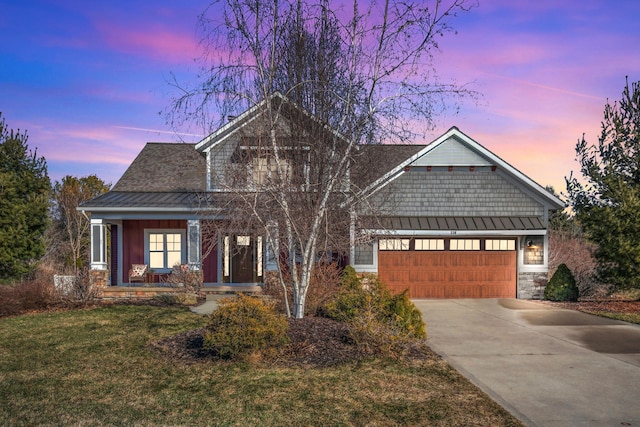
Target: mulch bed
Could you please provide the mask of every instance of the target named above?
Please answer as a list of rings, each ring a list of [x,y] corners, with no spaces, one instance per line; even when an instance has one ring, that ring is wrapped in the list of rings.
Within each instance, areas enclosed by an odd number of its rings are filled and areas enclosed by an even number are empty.
[[[321,317],[306,317],[302,319],[289,319],[289,344],[271,360],[263,361],[274,365],[312,367],[326,367],[360,360],[373,355],[362,351],[351,339],[348,327],[345,323]],[[186,364],[200,363],[206,361],[219,360],[215,355],[203,349],[204,328],[190,331],[150,344],[152,348],[171,359]],[[640,301],[628,301],[606,300],[599,301],[563,302],[537,301],[542,304],[573,310],[597,312],[598,311],[628,313],[640,313]],[[439,358],[426,344],[426,339],[414,343],[413,347],[406,349],[404,357],[413,360]]]
[[[321,317],[306,317],[302,319],[289,319],[289,344],[274,357],[264,361],[272,365],[284,366],[313,367],[327,367],[360,360],[370,357],[371,353],[363,352],[353,341],[350,336],[348,327],[345,323]],[[215,355],[202,349],[205,328],[190,331],[150,344],[151,347],[173,360],[188,364],[198,363],[206,361],[219,360]],[[404,355],[408,359],[414,360],[418,359],[439,358],[426,344],[426,340],[415,341],[411,348],[407,348]]]

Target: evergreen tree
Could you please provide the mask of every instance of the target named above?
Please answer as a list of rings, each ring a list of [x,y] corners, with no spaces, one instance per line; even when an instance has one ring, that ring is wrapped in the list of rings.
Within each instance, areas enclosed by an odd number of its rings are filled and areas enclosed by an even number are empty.
[[[0,281],[16,280],[32,270],[38,260],[44,253],[44,234],[48,224],[49,197],[51,186],[44,157],[38,157],[36,150],[29,150],[27,144],[28,134],[8,129],[0,113]]]
[[[564,264],[560,264],[545,289],[544,295],[545,299],[553,301],[577,301],[579,296],[579,290],[577,286],[575,278],[570,269]]]
[[[601,134],[597,145],[588,145],[583,136],[576,146],[577,157],[580,164],[583,181],[572,176],[567,179],[567,188],[573,210],[588,239],[597,245],[595,256],[598,263],[598,277],[605,283],[612,284],[618,288],[640,288],[640,82],[632,83],[630,88],[628,80],[621,100],[612,104],[607,103],[605,108]]]

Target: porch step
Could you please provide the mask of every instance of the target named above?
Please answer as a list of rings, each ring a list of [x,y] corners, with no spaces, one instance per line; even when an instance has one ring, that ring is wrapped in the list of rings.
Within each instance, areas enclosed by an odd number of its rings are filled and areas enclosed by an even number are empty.
[[[161,294],[180,293],[180,288],[158,287],[135,287],[113,286],[109,286],[101,288],[101,299],[150,299]]]
[[[206,295],[207,299],[217,297],[219,299],[223,297],[228,297],[238,293],[243,293],[247,294],[256,295],[262,294],[262,287],[258,285],[215,285],[213,286],[206,286],[201,288],[201,292]]]

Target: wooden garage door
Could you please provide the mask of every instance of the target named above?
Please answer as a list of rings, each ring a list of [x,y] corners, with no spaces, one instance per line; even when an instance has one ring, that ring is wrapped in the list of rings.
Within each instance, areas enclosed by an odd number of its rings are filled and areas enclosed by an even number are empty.
[[[379,251],[378,270],[380,279],[389,285],[394,293],[409,289],[409,296],[413,298],[516,298],[516,251]]]

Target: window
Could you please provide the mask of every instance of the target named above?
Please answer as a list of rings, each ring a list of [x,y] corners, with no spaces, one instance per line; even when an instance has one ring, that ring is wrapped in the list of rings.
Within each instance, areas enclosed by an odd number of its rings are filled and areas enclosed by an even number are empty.
[[[362,243],[355,245],[355,264],[360,265],[374,265],[373,250],[373,243]]]
[[[410,249],[410,239],[379,239],[379,250],[384,251],[398,250],[407,251]]]
[[[186,257],[183,255],[186,253],[185,246],[186,244],[183,231],[151,231],[147,233],[147,262],[150,269],[169,269],[178,264],[183,264]]]
[[[239,235],[237,236],[236,237],[236,242],[237,246],[242,247],[250,246],[251,242],[251,236],[245,235]]]
[[[425,250],[423,251],[428,251],[445,250],[445,239],[415,239],[415,250],[418,251]]]
[[[476,251],[480,250],[480,239],[450,239],[450,250],[453,251],[460,250],[458,251],[467,250],[471,250]]]
[[[291,179],[291,163],[286,159],[280,158],[280,168],[273,157],[255,157],[252,162],[253,170],[252,168],[253,182],[256,185],[265,185],[271,182],[281,182],[281,180],[287,181]]]
[[[487,239],[485,243],[485,249],[488,251],[511,251],[515,250],[515,240],[501,239]]]

